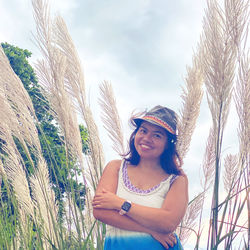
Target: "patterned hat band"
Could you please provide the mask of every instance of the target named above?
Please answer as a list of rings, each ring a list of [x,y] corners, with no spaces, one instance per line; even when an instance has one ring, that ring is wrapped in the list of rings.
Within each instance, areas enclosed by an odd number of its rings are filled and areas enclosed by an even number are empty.
[[[152,116],[145,116],[141,119],[147,121],[152,122],[156,125],[158,125],[164,128],[168,131],[173,134],[176,134],[173,128],[171,128],[171,126],[165,122],[161,120],[156,117]]]

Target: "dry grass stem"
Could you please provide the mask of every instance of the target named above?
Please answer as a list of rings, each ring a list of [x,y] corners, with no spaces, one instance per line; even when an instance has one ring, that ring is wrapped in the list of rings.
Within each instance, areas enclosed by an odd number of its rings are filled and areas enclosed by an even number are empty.
[[[102,108],[102,120],[104,124],[104,128],[108,131],[108,134],[113,143],[113,148],[119,155],[123,155],[125,154],[123,142],[124,142],[121,124],[121,122],[118,111],[116,106],[116,102],[111,83],[104,81],[100,88],[101,95],[101,99],[99,99],[100,103],[100,105]]]
[[[2,191],[1,190],[2,180],[5,175],[6,177],[6,175],[3,165],[1,158],[0,161],[0,197],[2,193],[1,194]]]

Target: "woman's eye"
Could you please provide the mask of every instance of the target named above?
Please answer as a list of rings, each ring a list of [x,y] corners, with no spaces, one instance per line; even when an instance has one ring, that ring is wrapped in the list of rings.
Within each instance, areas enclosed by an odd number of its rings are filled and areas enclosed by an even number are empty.
[[[154,137],[159,138],[161,138],[161,135],[157,134],[155,134]]]
[[[144,134],[145,132],[146,134],[146,130],[144,129],[140,129],[140,133]]]

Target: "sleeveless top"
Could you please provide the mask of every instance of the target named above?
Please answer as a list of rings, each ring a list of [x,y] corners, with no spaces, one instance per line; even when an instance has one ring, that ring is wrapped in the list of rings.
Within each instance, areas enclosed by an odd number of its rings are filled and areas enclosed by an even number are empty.
[[[172,174],[164,180],[157,185],[147,190],[143,190],[136,187],[131,183],[128,176],[127,167],[127,161],[123,160],[119,172],[117,192],[116,193],[118,196],[137,204],[150,207],[156,208],[160,208],[162,204],[165,199],[166,195],[169,190],[172,183],[178,176]],[[152,250],[161,250],[165,249],[162,245],[149,234],[145,233],[126,230],[120,229],[107,224],[106,229],[106,236],[104,246],[104,250]],[[175,246],[168,249],[183,249],[177,236],[176,235],[177,241]]]

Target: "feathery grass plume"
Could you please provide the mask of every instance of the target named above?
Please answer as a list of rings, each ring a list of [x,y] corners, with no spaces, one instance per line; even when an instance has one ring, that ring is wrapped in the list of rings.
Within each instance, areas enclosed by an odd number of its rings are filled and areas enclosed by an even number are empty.
[[[35,117],[35,113],[32,102],[20,79],[16,75],[11,67],[9,61],[0,45],[0,69],[1,67],[0,76],[0,88],[2,93],[6,96],[5,101],[7,101],[11,107],[12,113],[15,112],[15,117],[12,116],[8,119],[10,128],[12,129],[16,137],[22,142],[24,141],[27,142],[22,144],[26,147],[26,143],[34,147],[41,151],[40,144],[38,137],[33,135],[37,134],[37,130],[34,121]],[[4,114],[8,110],[2,110]],[[11,121],[10,118],[14,118]],[[11,123],[15,121],[15,123]]]
[[[196,223],[196,219],[198,215],[199,215],[203,204],[204,194],[203,192],[198,195],[190,202],[189,203],[187,210],[183,219],[181,223],[179,228],[177,229],[177,233],[183,245],[185,244],[189,237],[192,232],[192,231],[196,233],[197,236],[197,232],[194,230]]]
[[[224,129],[228,115],[231,98],[235,67],[237,53],[237,48],[235,43],[241,35],[241,31],[238,27],[242,24],[240,16],[245,16],[240,14],[244,12],[247,8],[235,8],[235,6],[244,6],[241,0],[234,1],[234,3],[230,0],[225,0],[224,3],[227,8],[232,8],[224,11],[220,5],[214,0],[207,0],[207,6],[203,26],[203,36],[205,56],[203,56],[201,61],[203,66],[205,83],[207,91],[207,98],[213,121],[213,128],[215,131],[216,135],[214,144],[216,157],[215,166],[215,176],[211,215],[211,232],[209,233],[208,244],[211,248],[217,246],[219,244],[218,225],[219,180],[221,165],[221,151]],[[234,19],[235,24],[231,27],[231,16],[240,17]],[[237,37],[233,38],[232,34],[237,34]],[[234,29],[238,31],[233,32]]]
[[[17,156],[18,154],[17,149],[11,149],[9,145],[8,146],[9,150],[7,151],[8,153],[8,157],[5,161],[4,166],[5,164],[5,171],[7,175],[8,179],[13,187],[15,195],[22,210],[23,208],[27,215],[32,215],[30,216],[34,217],[34,210],[33,212],[34,207],[30,194],[29,186],[24,169],[23,170],[23,165],[20,160]]]
[[[223,178],[224,184],[224,189],[228,192],[229,192],[234,183],[238,176],[238,170],[239,172],[238,165],[238,157],[237,155],[233,155],[229,154],[231,155],[227,155],[224,161],[225,161],[224,166],[224,174]]]
[[[4,161],[3,168],[3,173],[6,173],[7,177],[14,189],[15,195],[20,205],[21,205],[28,215],[33,216],[33,206],[27,181],[26,174],[23,168],[24,164],[21,156],[19,152],[13,139],[13,137],[21,133],[17,129],[22,126],[21,130],[23,129],[22,124],[19,124],[16,115],[11,108],[6,98],[7,97],[0,88],[0,111],[1,117],[0,128],[1,152],[2,150],[1,156]],[[27,134],[30,136],[28,132]],[[20,138],[21,136],[17,137]]]
[[[40,82],[44,89],[46,95],[50,103],[52,109],[51,111],[61,128],[68,151],[67,152],[75,159],[80,158],[80,164],[83,164],[82,155],[82,149],[80,133],[76,115],[75,111],[72,105],[64,86],[64,78],[66,67],[66,60],[65,56],[61,53],[59,49],[53,48],[53,56],[52,60],[54,61],[53,65],[53,69],[49,69],[46,66],[44,61],[39,61],[36,68]]]
[[[66,71],[65,80],[66,87],[68,91],[71,95],[73,101],[80,112],[85,121],[89,135],[89,143],[91,154],[91,159],[92,163],[91,166],[95,172],[96,180],[96,185],[102,173],[103,166],[104,160],[104,156],[101,141],[100,143],[99,133],[96,125],[94,121],[92,113],[90,108],[87,104],[87,101],[85,92],[85,88],[84,75],[82,69],[80,60],[73,42],[69,33],[66,25],[63,19],[59,15],[55,20],[55,25],[53,30],[55,35],[55,42],[58,47],[62,50],[67,59],[67,67]]]
[[[111,83],[104,81],[102,85],[100,86],[101,98],[99,99],[100,105],[102,108],[102,120],[104,124],[104,128],[108,131],[109,136],[113,143],[113,148],[119,155],[123,155],[125,154],[123,142],[123,136],[120,117],[116,106],[116,102]]]
[[[50,185],[48,169],[44,160],[45,159],[40,159],[38,163],[37,169],[34,175],[30,179],[32,191],[32,195],[35,202],[35,206],[37,210],[37,220],[40,225],[42,225],[44,237],[44,243],[49,249],[50,243],[57,247],[59,246],[57,229],[57,216],[58,210],[57,206],[55,202],[55,195]],[[48,239],[50,242],[49,244]]]
[[[226,28],[231,37],[234,42],[235,46],[239,48],[242,42],[245,38],[244,36],[248,36],[246,30],[248,29],[249,21],[249,15],[250,15],[249,11],[249,7],[250,1],[248,0],[226,0],[225,2],[224,0],[224,5],[226,20]]]
[[[1,155],[4,159],[4,171],[6,174],[8,180],[13,188],[15,196],[17,200],[19,205],[26,213],[34,218],[34,206],[30,194],[29,186],[23,166],[24,166],[22,158],[19,153],[17,149],[10,130],[6,124],[2,123],[0,125],[0,139],[5,142],[1,146],[1,150],[5,153]]]
[[[240,151],[242,160],[244,164],[248,164],[249,157],[250,139],[250,57],[246,55],[242,55],[240,62],[236,88],[235,94],[235,98],[236,108],[238,114],[239,120],[239,124],[238,133],[240,149],[238,150]]]
[[[205,152],[202,165],[203,172],[204,176],[204,180],[202,182],[203,191],[205,191],[209,188],[210,188],[214,178],[215,168],[214,170],[215,159],[216,161],[214,146],[215,135],[215,131],[211,128],[210,127],[209,135],[207,140]]]
[[[183,92],[181,96],[183,101],[183,105],[180,114],[180,119],[178,123],[178,135],[177,150],[181,158],[183,160],[189,148],[191,140],[192,135],[195,128],[196,121],[198,117],[200,109],[200,104],[202,99],[203,93],[202,88],[203,78],[202,71],[200,67],[198,57],[199,59],[199,53],[193,57],[192,67],[187,67],[187,75],[185,81],[186,83],[185,88],[181,88]]]
[[[49,99],[52,109],[51,111],[54,115],[63,131],[62,131],[65,138],[65,142],[67,146],[68,152],[74,159],[76,158],[83,169],[82,149],[80,132],[75,111],[65,89],[64,81],[67,65],[66,59],[61,50],[57,48],[53,42],[53,34],[50,28],[52,25],[50,18],[47,1],[37,1],[33,0],[33,5],[37,27],[37,42],[44,55],[45,60],[38,60],[36,67],[39,79],[39,80],[45,91],[45,94]]]
[[[44,56],[44,57],[49,63],[48,58],[50,57],[51,49],[52,34],[51,27],[51,22],[49,5],[47,0],[32,0],[33,12],[33,17],[35,21],[36,25],[36,29],[37,31],[36,36],[33,37],[36,41],[39,48]]]

